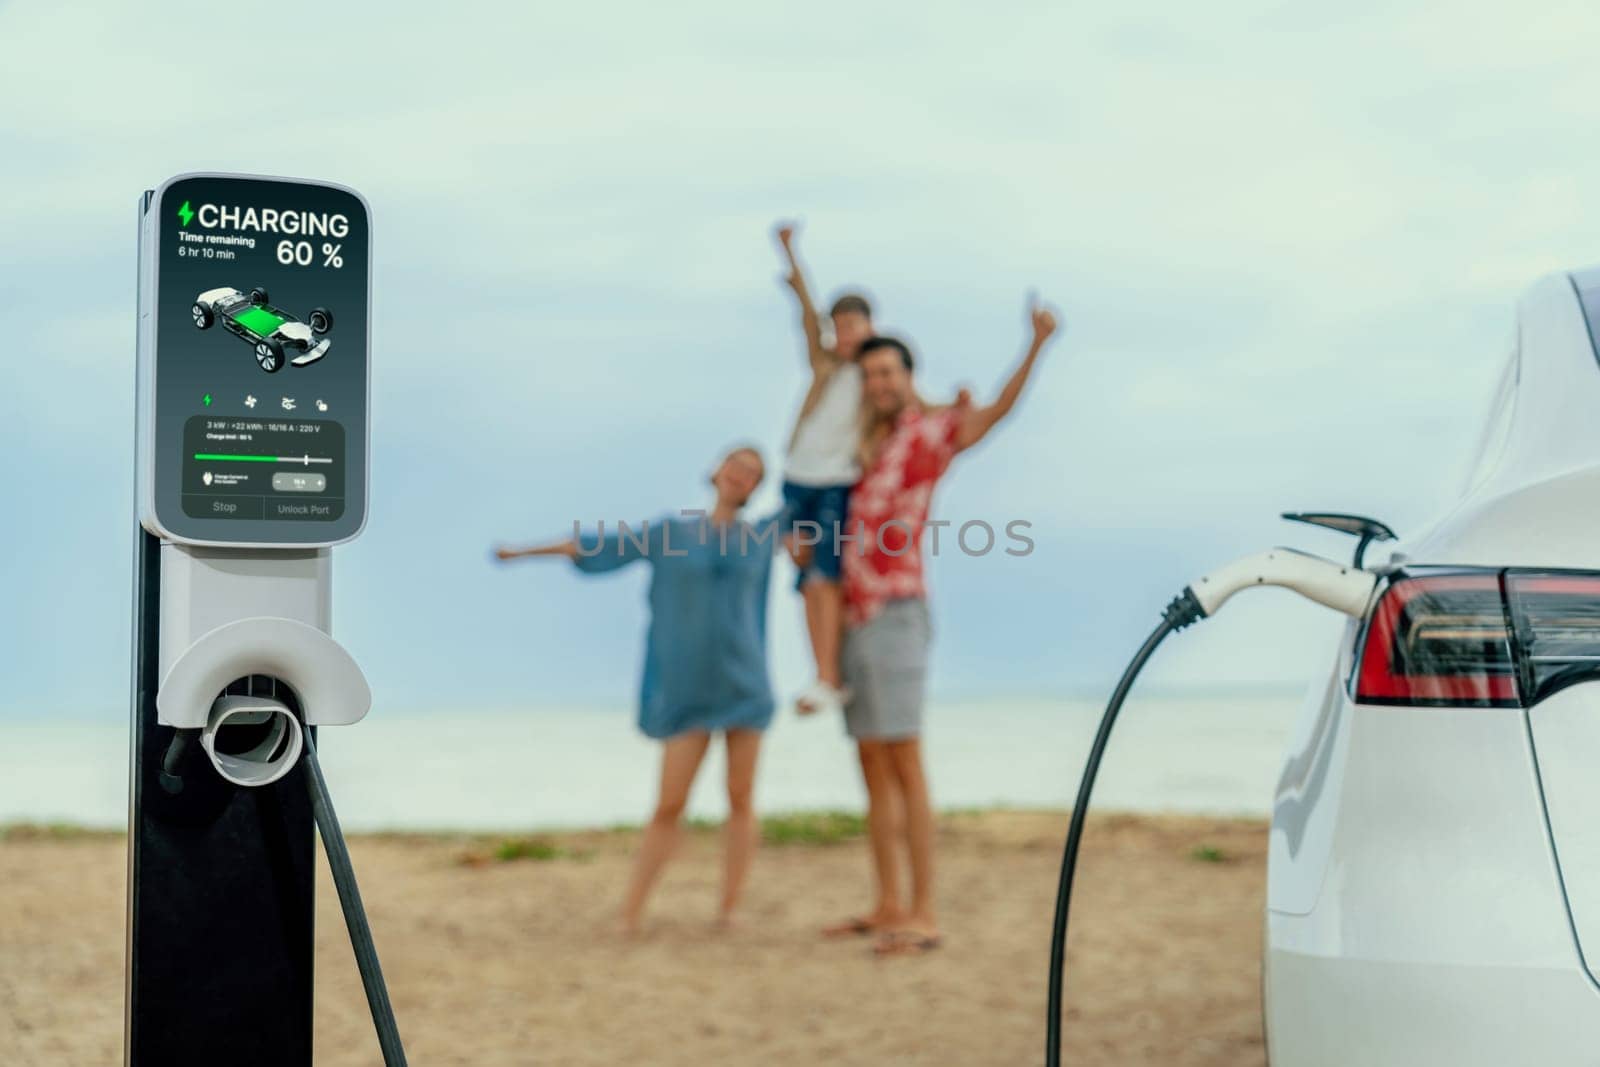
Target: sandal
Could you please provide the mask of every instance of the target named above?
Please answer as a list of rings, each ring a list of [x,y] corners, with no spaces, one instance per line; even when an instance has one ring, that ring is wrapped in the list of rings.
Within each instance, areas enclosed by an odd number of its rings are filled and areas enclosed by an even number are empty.
[[[873,946],[873,954],[880,957],[907,955],[923,955],[942,947],[942,935],[924,933],[910,930],[886,931]]]
[[[824,927],[821,932],[824,939],[836,939],[848,937],[866,936],[884,931],[882,926],[865,917],[852,917],[842,922]]]

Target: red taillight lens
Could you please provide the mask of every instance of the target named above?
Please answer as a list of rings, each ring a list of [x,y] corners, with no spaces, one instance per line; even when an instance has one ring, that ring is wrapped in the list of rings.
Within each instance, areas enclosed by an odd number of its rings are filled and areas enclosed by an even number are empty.
[[[1429,706],[1505,707],[1530,706],[1568,685],[1600,678],[1600,574],[1536,572],[1511,570],[1404,576],[1393,581],[1379,602],[1369,623],[1356,681],[1356,699],[1369,703]]]
[[[1408,577],[1392,583],[1379,602],[1369,624],[1357,681],[1357,699],[1362,702],[1427,706],[1515,707],[1521,703],[1498,572]]]
[[[1600,676],[1600,576],[1571,574],[1534,574],[1513,571],[1506,574],[1506,595],[1513,623],[1525,702],[1530,706],[1561,688]]]

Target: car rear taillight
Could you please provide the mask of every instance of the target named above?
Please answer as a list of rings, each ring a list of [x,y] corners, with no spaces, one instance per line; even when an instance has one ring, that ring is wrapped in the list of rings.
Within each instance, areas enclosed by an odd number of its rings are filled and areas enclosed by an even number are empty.
[[[1491,707],[1514,706],[1520,704],[1498,572],[1406,578],[1392,583],[1376,607],[1369,626],[1358,678],[1357,700],[1371,703]]]
[[[1510,571],[1482,571],[1401,577],[1390,583],[1369,621],[1356,682],[1356,697],[1360,702],[1419,706],[1528,707],[1564,686],[1600,676],[1600,575]]]
[[[1600,676],[1600,575],[1542,574],[1512,571],[1507,573],[1505,586],[1519,662],[1521,689],[1529,706],[1566,686]]]

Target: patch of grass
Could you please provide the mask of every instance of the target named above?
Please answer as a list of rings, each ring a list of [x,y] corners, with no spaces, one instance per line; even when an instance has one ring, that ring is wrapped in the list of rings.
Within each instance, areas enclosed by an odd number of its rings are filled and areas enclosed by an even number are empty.
[[[864,836],[866,832],[866,821],[863,815],[850,812],[827,811],[782,814],[765,817],[760,822],[762,842],[772,845],[833,845]]]
[[[460,855],[459,862],[464,866],[479,867],[494,863],[505,863],[521,861],[546,862],[566,860],[585,862],[593,857],[593,850],[569,848],[544,837],[519,837],[503,839],[488,849],[475,849]]]
[[[1190,858],[1196,862],[1213,863],[1223,863],[1229,859],[1222,849],[1208,844],[1198,844],[1190,851]]]
[[[780,812],[759,819],[760,839],[769,846],[830,846],[865,837],[867,831],[865,813],[839,810]],[[566,847],[559,842],[575,835],[568,833],[505,838],[479,837],[472,851],[463,855],[460,862],[470,867],[525,859],[537,862],[593,859],[594,849]],[[940,818],[958,820],[975,820],[994,813],[1013,813],[1024,810],[995,805],[945,809]],[[578,839],[594,843],[597,838],[639,834],[644,828],[638,824],[618,822],[596,830],[575,832]],[[721,832],[723,820],[691,816],[683,821],[685,829],[695,835],[711,835]]]
[[[940,813],[946,817],[967,819],[981,817],[996,813],[1008,813],[1017,810],[1006,804],[997,802],[987,806],[960,806],[943,809]]]
[[[866,836],[866,822],[864,814],[841,811],[808,811],[772,814],[759,819],[759,830],[763,843],[776,846],[791,845],[831,845]],[[694,817],[685,820],[684,826],[690,833],[705,834],[720,832],[723,820]]]
[[[91,828],[69,823],[41,823],[19,822],[0,825],[0,841],[58,841],[101,840],[124,836],[123,831]]]
[[[501,862],[509,862],[526,859],[541,862],[563,858],[568,851],[546,840],[544,839],[506,839],[495,848],[495,858]]]

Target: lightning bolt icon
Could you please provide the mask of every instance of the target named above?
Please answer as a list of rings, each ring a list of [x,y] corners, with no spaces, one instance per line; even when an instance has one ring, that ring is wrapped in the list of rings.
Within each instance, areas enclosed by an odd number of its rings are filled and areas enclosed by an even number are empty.
[[[178,210],[182,226],[187,227],[193,218],[195,213],[191,210],[189,201],[185,200]]]

